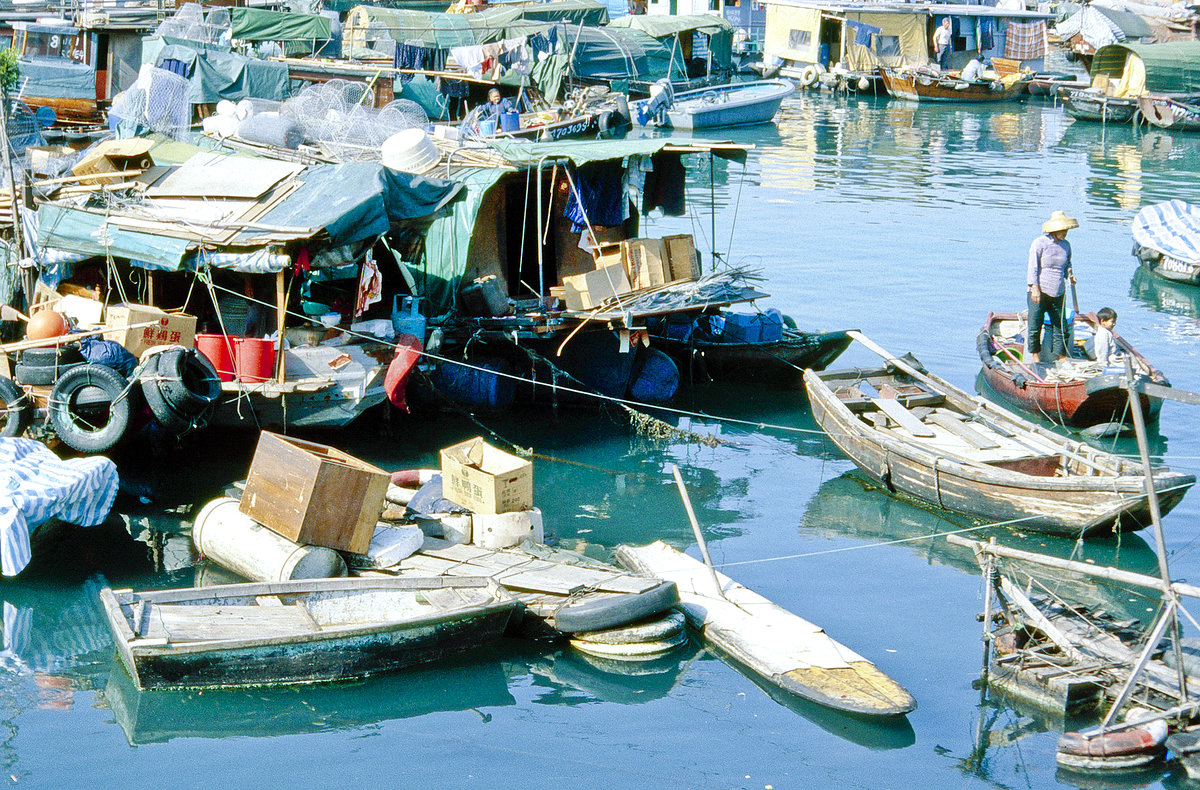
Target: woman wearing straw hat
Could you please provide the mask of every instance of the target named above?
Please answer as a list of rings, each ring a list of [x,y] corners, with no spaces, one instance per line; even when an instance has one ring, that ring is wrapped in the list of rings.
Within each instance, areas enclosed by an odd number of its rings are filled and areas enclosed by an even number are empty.
[[[1078,227],[1078,222],[1061,211],[1054,211],[1049,220],[1042,225],[1043,234],[1036,238],[1030,246],[1027,272],[1028,304],[1027,348],[1030,362],[1040,362],[1042,326],[1048,315],[1051,327],[1051,363],[1064,355],[1066,350],[1065,339],[1064,300],[1067,281],[1074,282],[1071,266],[1071,249],[1066,237],[1068,230]]]

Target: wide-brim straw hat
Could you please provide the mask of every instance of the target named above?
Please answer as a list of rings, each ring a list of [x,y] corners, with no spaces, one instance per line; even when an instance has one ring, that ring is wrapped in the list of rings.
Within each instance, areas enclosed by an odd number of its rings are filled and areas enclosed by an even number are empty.
[[[1077,220],[1068,216],[1062,210],[1056,210],[1052,214],[1049,220],[1043,223],[1042,229],[1044,233],[1051,233],[1076,228],[1080,225]]]

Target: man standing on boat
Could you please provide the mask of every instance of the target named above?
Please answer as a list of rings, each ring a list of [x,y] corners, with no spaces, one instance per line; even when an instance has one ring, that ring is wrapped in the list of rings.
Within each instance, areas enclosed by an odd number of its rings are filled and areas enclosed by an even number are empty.
[[[1031,363],[1040,362],[1043,323],[1048,315],[1051,328],[1051,363],[1064,355],[1066,350],[1065,338],[1064,303],[1067,282],[1075,282],[1071,269],[1071,249],[1066,237],[1068,230],[1078,227],[1078,222],[1061,211],[1055,211],[1042,227],[1043,233],[1034,240],[1030,247],[1027,271],[1028,304],[1027,346]]]
[[[942,70],[947,70],[949,66],[949,57],[951,46],[952,33],[951,24],[951,19],[947,16],[936,30],[933,35],[934,50],[937,63]]]

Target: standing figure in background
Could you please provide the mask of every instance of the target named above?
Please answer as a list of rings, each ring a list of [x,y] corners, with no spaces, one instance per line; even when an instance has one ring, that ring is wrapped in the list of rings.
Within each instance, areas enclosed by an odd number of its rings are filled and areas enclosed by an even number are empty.
[[[936,61],[942,70],[947,70],[949,66],[949,56],[951,48],[952,31],[950,18],[946,17],[935,31],[933,35],[933,42]]]
[[[1051,364],[1065,354],[1064,298],[1067,282],[1074,282],[1071,266],[1071,248],[1066,240],[1067,230],[1078,227],[1078,222],[1061,211],[1055,211],[1042,227],[1043,233],[1034,240],[1030,247],[1027,270],[1028,304],[1027,348],[1029,353],[1028,362],[1041,362],[1041,343],[1043,323],[1048,315],[1051,328]]]

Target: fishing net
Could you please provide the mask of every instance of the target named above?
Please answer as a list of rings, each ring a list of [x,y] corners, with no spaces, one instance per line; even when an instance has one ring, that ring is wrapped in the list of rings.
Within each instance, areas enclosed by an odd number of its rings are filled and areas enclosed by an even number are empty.
[[[312,85],[282,103],[279,109],[281,115],[299,124],[304,130],[306,138],[341,159],[379,159],[381,143],[398,132],[413,128],[424,128],[429,122],[427,114],[419,104],[405,99],[394,100],[378,110],[370,106],[373,96],[367,84],[336,79],[317,85]]]
[[[189,100],[190,84],[187,79],[164,69],[144,65],[134,86],[114,97],[109,114],[126,121],[131,121],[151,130],[181,140],[185,138],[188,132],[191,118],[191,105]]]

